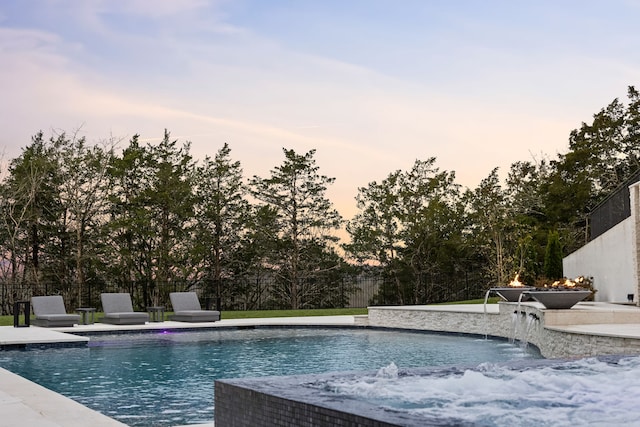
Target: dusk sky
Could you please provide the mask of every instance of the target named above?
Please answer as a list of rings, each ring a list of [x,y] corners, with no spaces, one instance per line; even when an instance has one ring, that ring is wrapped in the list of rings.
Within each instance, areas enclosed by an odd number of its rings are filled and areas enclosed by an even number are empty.
[[[473,188],[497,166],[504,174],[513,162],[551,157],[568,150],[568,134],[616,98],[626,100],[627,85],[640,85],[640,0],[537,0],[315,0],[0,0],[0,145],[5,160],[15,158],[39,129],[48,137],[54,132],[78,130],[92,143],[115,137],[123,148],[135,132],[145,141],[157,142],[167,128],[175,140],[191,142],[194,157],[212,156],[227,141],[233,159],[241,161],[246,177],[265,176],[284,160],[283,147],[302,154],[314,148],[320,173],[337,178],[328,195],[346,219],[354,214],[357,188],[385,178],[392,170],[409,170],[416,159],[436,158],[439,169],[454,171],[461,186]]]

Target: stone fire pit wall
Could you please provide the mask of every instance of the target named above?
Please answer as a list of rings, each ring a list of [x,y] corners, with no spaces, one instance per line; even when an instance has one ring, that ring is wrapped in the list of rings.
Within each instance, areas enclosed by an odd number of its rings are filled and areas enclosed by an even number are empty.
[[[506,302],[500,302],[496,311],[494,306],[485,314],[481,305],[476,307],[467,305],[447,306],[411,306],[369,307],[369,326],[427,331],[458,333],[513,339],[526,342],[536,346],[545,358],[555,358],[578,357],[602,355],[640,354],[640,339],[567,331],[569,325],[607,324],[612,323],[640,323],[640,312],[610,309],[609,305],[596,306],[581,303],[568,310],[548,310],[537,304],[521,304]],[[519,325],[515,327],[514,318],[518,319]],[[518,315],[513,314],[519,309]]]

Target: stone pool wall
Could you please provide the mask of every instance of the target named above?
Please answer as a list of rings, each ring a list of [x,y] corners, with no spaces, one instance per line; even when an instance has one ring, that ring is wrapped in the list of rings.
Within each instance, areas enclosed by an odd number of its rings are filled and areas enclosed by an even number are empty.
[[[575,332],[564,330],[570,325],[580,325],[618,323],[640,323],[640,311],[634,310],[617,309],[585,303],[568,310],[545,310],[534,304],[523,304],[500,302],[496,311],[494,307],[486,313],[481,309],[470,310],[469,307],[444,306],[380,307],[369,307],[369,327],[380,327],[493,336],[526,342],[536,346],[545,358],[565,358],[604,355],[640,354],[640,339],[631,337],[609,336],[586,332]]]

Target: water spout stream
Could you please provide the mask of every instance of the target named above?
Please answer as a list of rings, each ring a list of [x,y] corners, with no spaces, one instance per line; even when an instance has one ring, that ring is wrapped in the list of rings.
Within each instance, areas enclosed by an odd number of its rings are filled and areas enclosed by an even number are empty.
[[[484,318],[485,340],[488,339],[488,320],[487,305],[489,296],[492,290],[490,289],[486,292],[484,300]]]

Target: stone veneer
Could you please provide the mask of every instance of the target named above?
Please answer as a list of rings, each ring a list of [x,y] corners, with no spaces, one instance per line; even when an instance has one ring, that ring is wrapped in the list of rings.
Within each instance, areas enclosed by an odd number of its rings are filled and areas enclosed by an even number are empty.
[[[369,307],[368,323],[370,327],[380,327],[493,336],[517,340],[535,345],[544,357],[551,358],[584,357],[582,356],[640,354],[640,339],[629,337],[600,335],[593,333],[567,331],[569,325],[578,325],[624,323],[640,323],[640,311],[619,306],[615,308],[605,304],[581,303],[568,310],[544,310],[537,304],[523,304],[500,302],[498,310],[493,309],[486,312],[477,309],[471,310],[464,306],[412,306],[390,307]]]

